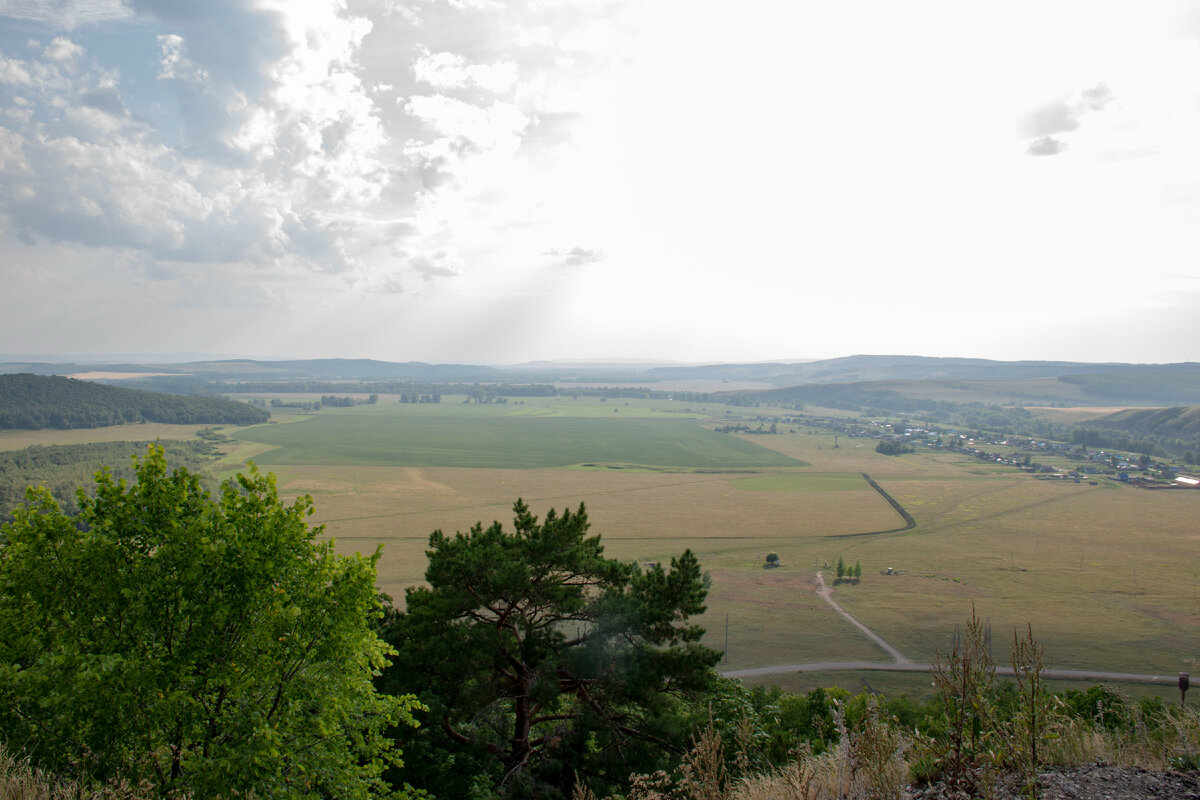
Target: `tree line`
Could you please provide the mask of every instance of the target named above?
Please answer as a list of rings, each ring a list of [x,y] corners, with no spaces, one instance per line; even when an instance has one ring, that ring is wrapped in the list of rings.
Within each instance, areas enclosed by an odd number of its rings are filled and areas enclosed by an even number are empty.
[[[226,398],[170,395],[112,386],[58,376],[44,376],[29,374],[0,374],[0,429],[90,428],[142,422],[185,424],[223,424],[246,425],[265,422],[269,417],[268,411]]]

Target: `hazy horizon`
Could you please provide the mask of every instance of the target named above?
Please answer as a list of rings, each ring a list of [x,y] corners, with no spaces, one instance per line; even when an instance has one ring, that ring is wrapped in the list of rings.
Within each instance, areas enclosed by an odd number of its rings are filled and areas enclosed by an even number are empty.
[[[420,359],[401,361],[352,355],[312,357],[289,355],[130,353],[104,354],[0,354],[0,363],[97,364],[128,364],[133,365],[178,364],[241,360],[260,361],[361,360],[397,363],[457,364],[501,368],[511,368],[547,364],[613,366],[706,366],[738,364],[799,364],[861,356],[883,358],[939,358],[1004,362],[1106,364],[1154,365],[1196,363],[1187,361],[1171,362],[1141,361],[1080,361],[1065,359],[981,359],[974,356],[927,356],[915,353],[878,353],[849,353],[827,358],[782,358],[739,361],[733,360],[703,360],[687,361],[670,359],[602,357],[594,358],[551,358],[517,362],[491,362],[469,358],[452,361],[424,361]]]

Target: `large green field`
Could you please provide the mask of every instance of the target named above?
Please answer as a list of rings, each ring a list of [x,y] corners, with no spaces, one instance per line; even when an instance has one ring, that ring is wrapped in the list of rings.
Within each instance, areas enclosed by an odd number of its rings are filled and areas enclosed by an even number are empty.
[[[329,464],[392,466],[537,469],[582,465],[647,466],[692,469],[740,469],[801,466],[798,460],[745,440],[702,427],[696,419],[636,406],[559,404],[523,405],[467,405],[462,403],[418,405],[384,404],[332,410],[284,425],[264,425],[241,432],[239,438],[280,448],[259,459],[276,465]]]

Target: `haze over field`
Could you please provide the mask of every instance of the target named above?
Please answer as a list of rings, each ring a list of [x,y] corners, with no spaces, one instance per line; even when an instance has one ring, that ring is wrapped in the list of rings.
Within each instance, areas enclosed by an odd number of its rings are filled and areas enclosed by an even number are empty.
[[[1195,361],[1200,323],[1194,237],[1200,218],[1200,7],[1190,2],[818,3],[565,0],[235,0],[182,4],[172,0],[0,0],[0,353],[204,353],[485,363],[605,357],[715,361],[815,358],[881,351],[1001,359],[1155,362]]]

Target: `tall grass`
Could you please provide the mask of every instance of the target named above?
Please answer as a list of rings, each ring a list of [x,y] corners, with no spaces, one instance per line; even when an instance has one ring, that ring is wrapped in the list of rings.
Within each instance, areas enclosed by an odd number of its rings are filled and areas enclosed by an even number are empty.
[[[132,786],[126,782],[117,782],[98,787],[87,785],[74,781],[64,781],[35,768],[27,761],[21,759],[12,753],[0,741],[0,800],[150,800],[157,797],[150,789],[148,785]]]

